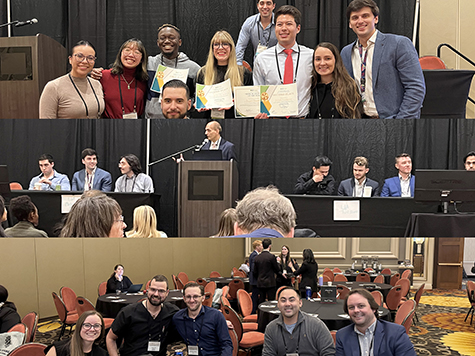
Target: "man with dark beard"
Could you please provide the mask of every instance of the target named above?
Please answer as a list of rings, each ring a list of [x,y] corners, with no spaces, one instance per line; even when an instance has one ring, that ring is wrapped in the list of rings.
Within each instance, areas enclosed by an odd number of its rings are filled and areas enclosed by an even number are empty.
[[[117,339],[123,339],[123,343],[120,349],[120,356],[131,356],[148,355],[161,356],[166,354],[167,345],[172,342],[177,340],[179,337],[172,323],[173,315],[179,310],[178,307],[170,303],[164,303],[169,293],[167,278],[162,275],[158,275],[152,278],[151,283],[146,295],[147,297],[144,301],[126,306],[119,313],[115,319],[107,336],[106,341],[108,352],[110,356],[119,356],[119,351],[117,345]]]

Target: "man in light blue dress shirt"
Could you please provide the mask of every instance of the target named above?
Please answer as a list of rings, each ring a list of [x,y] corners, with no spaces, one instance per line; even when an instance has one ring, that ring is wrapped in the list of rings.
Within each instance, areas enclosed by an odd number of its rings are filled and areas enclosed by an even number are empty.
[[[59,190],[70,191],[71,189],[69,178],[64,174],[58,173],[53,169],[54,165],[54,160],[51,154],[42,154],[39,158],[39,167],[42,173],[39,175],[32,178],[29,185],[29,190],[41,190],[50,191]]]

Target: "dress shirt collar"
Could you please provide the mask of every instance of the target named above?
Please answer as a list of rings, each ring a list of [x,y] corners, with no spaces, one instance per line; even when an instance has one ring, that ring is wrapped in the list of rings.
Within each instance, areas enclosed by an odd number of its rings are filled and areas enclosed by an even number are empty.
[[[366,50],[368,49],[370,45],[374,45],[375,44],[378,32],[377,28],[376,30],[372,36],[368,39],[368,44],[366,48]],[[355,46],[357,49],[360,45],[360,42],[358,38],[355,44]]]
[[[398,174],[398,178],[399,176],[400,181],[410,181],[411,177],[411,173],[410,172],[407,179],[404,179],[399,172]]]
[[[363,179],[365,180],[360,184],[356,178],[354,178],[355,186],[364,186],[367,180],[367,178]]]
[[[285,48],[279,43],[277,43],[277,51],[280,55],[280,53],[284,53]],[[298,53],[300,49],[299,50],[299,46],[297,42],[295,42],[293,46],[290,48],[294,51],[292,52]]]
[[[364,334],[357,329],[356,325],[354,325],[354,330],[358,335],[365,336],[365,334],[374,334],[375,326],[376,328],[377,318],[366,330]]]

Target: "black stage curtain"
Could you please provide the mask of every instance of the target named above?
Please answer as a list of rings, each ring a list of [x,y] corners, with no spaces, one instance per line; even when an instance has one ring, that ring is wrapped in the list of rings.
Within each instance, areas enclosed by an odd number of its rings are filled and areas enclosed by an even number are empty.
[[[222,120],[223,137],[236,145],[238,160],[241,198],[249,189],[274,183],[284,194],[292,193],[295,182],[300,174],[311,169],[314,157],[318,155],[328,155],[333,161],[331,172],[337,182],[352,176],[352,163],[355,156],[363,155],[370,160],[369,177],[382,183],[385,178],[395,175],[394,157],[401,152],[408,152],[413,158],[413,169],[463,169],[463,156],[475,148],[475,121],[459,119],[414,120]],[[87,147],[95,148],[99,156],[99,166],[111,172],[114,181],[121,175],[117,165],[121,154],[134,153],[140,158],[145,172],[147,136],[147,124],[150,124],[150,160],[154,161],[178,151],[202,142],[206,120],[92,120],[0,120],[0,164],[9,165],[10,181],[20,182],[26,189],[31,178],[39,173],[37,157],[43,153],[51,153],[55,159],[55,169],[71,178],[74,172],[83,168],[80,157],[81,150]],[[177,166],[171,159],[151,167],[150,174],[154,181],[156,193],[162,196],[160,200],[160,227],[171,236],[176,236],[176,180]],[[191,159],[191,153],[186,153],[184,159]]]
[[[37,2],[25,0],[12,0],[12,18],[22,20],[37,17],[39,24],[14,29],[13,36],[30,36],[42,33],[55,39],[69,50],[71,45],[82,39],[88,40],[95,45],[98,59],[95,65],[106,67],[113,62],[120,46],[126,40],[133,37],[140,38],[144,43],[149,55],[154,55],[159,52],[156,43],[158,27],[165,23],[172,23],[181,29],[183,42],[181,50],[200,65],[205,63],[211,38],[217,30],[228,30],[236,42],[242,24],[247,17],[257,12],[255,0],[246,0],[226,2],[218,0],[145,0],[141,1],[127,0],[67,0],[44,0]],[[313,49],[321,41],[330,41],[340,48],[356,39],[353,31],[349,29],[346,17],[346,8],[350,0],[275,0],[276,7],[287,4],[294,5],[302,11],[302,28],[297,41]],[[378,27],[381,31],[404,35],[412,38],[414,14],[416,0],[377,0],[381,12]],[[0,0],[0,19],[5,16],[6,0]],[[252,63],[251,51],[248,47],[245,58],[248,62]],[[6,36],[6,31],[1,31],[0,35]]]

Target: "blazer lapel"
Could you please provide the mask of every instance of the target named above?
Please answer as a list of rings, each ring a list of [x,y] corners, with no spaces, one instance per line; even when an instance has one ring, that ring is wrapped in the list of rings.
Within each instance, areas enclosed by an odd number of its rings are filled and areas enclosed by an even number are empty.
[[[376,323],[376,328],[374,336],[374,340],[373,353],[375,355],[381,355],[384,353],[380,353],[380,349],[384,335],[383,325],[378,321]]]
[[[378,32],[376,39],[375,46],[373,54],[372,71],[373,91],[374,93],[374,88],[377,82],[379,70],[379,68],[381,60],[386,38],[383,36],[385,35],[380,32]]]

